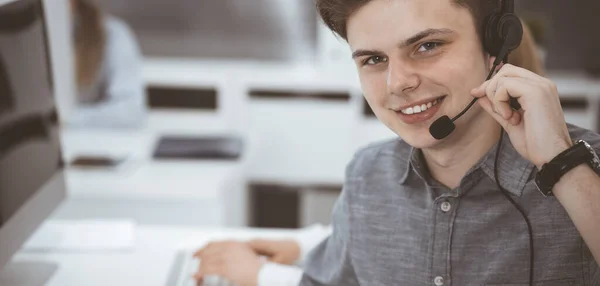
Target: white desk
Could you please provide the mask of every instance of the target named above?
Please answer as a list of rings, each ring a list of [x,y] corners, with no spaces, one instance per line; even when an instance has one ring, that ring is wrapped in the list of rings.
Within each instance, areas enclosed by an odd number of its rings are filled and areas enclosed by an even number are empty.
[[[22,251],[16,254],[12,261],[0,274],[0,281],[19,281],[23,284],[5,285],[9,286],[17,285],[76,286],[129,286],[133,285],[154,286],[167,286],[172,264],[179,249],[195,249],[211,240],[218,239],[239,239],[243,240],[256,237],[267,238],[278,238],[289,237],[295,234],[295,230],[238,229],[216,228],[155,227],[148,226],[138,226],[136,230],[136,240],[135,247],[129,251],[113,252],[66,253],[62,252],[32,252]],[[38,283],[32,284],[24,282],[33,280]],[[40,280],[46,282],[41,285]]]
[[[299,65],[280,63],[268,63],[248,61],[235,61],[147,58],[144,63],[144,80],[148,85],[215,88],[218,92],[224,116],[231,119],[245,133],[261,140],[260,144],[254,145],[251,152],[255,156],[255,160],[249,160],[248,179],[253,181],[288,184],[342,184],[345,167],[358,147],[355,143],[353,130],[360,117],[359,103],[360,95],[358,78],[349,75],[324,70],[312,65]],[[347,102],[341,102],[301,98],[267,99],[261,98],[248,98],[251,90],[295,92],[347,92],[353,97]]]
[[[250,161],[248,179],[253,181],[300,185],[329,184],[342,184],[346,166],[357,149],[377,140],[395,137],[393,133],[374,118],[366,118],[362,114],[362,101],[359,81],[355,73],[342,73],[314,65],[307,65],[250,61],[205,60],[191,59],[148,58],[144,62],[144,79],[147,84],[167,86],[198,87],[211,87],[219,90],[219,98],[223,103],[223,114],[244,131],[264,140],[253,149],[257,159]],[[588,109],[566,110],[565,114],[568,121],[586,128],[595,129],[600,115],[600,81],[582,73],[572,72],[550,71],[548,77],[557,83],[561,97],[583,97],[589,101]],[[318,92],[349,92],[353,98],[347,102],[341,101],[337,102],[299,98],[248,98],[249,90],[309,91]]]
[[[245,164],[248,154],[246,147],[240,161],[186,160],[152,160],[152,152],[157,139],[161,132],[145,129],[138,131],[102,131],[64,130],[62,140],[65,158],[68,163],[75,155],[104,154],[129,157],[128,162],[115,170],[105,169],[100,170],[67,168],[67,199],[55,214],[57,218],[132,218],[141,223],[216,226],[244,226],[246,221],[246,199]],[[252,143],[243,142],[248,145]]]

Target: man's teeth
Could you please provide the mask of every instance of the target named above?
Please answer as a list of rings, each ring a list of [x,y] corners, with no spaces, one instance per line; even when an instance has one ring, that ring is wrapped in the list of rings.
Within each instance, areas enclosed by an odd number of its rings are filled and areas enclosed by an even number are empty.
[[[402,113],[409,115],[423,112],[435,105],[439,103],[440,99],[441,98],[439,98],[435,100],[426,104],[418,105],[401,110]]]

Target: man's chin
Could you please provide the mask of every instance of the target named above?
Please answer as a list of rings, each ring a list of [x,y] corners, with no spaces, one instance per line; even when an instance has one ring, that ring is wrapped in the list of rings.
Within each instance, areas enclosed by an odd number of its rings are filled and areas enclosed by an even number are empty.
[[[411,146],[415,148],[421,149],[425,149],[434,147],[442,141],[436,139],[432,137],[428,130],[423,130],[421,131],[414,131],[407,134],[406,131],[403,135],[402,133],[398,134],[401,139]]]

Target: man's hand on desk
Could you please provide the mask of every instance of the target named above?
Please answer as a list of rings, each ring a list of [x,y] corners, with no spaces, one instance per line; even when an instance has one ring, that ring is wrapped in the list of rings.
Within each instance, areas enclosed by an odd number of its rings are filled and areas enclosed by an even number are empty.
[[[211,275],[217,275],[228,280],[236,285],[245,286],[256,286],[258,283],[258,274],[263,263],[259,255],[255,253],[253,249],[247,243],[235,241],[222,241],[210,243],[196,252],[194,256],[200,259],[200,268],[194,277],[200,282],[204,276]]]
[[[247,242],[250,246],[256,253],[260,255],[267,256],[270,261],[276,263],[287,265],[295,264],[300,257],[300,252],[301,252],[299,244],[293,240],[273,240],[257,239]]]

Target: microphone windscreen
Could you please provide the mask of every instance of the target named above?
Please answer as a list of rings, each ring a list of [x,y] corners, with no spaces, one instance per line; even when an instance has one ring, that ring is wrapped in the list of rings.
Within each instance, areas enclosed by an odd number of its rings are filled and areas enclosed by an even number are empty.
[[[448,136],[455,128],[455,126],[453,122],[448,116],[444,115],[438,119],[430,126],[429,131],[430,133],[435,139],[440,140]]]

